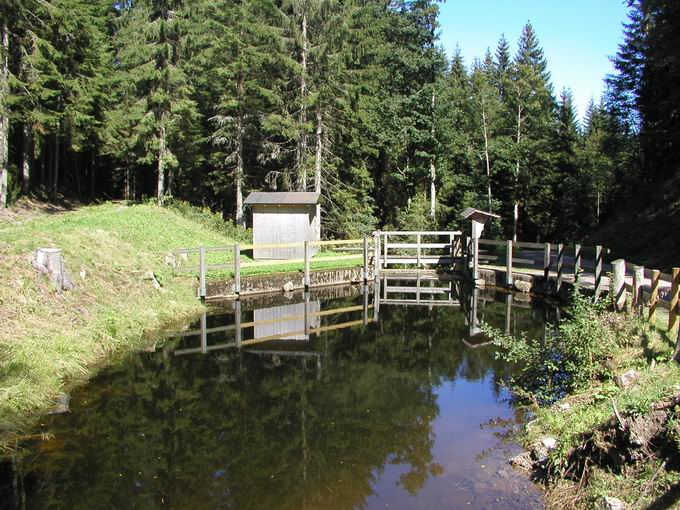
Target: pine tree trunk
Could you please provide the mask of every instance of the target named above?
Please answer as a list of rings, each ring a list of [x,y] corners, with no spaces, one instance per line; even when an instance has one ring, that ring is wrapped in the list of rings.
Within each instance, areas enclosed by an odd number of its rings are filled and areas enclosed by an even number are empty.
[[[482,111],[483,128],[484,146],[484,152],[486,169],[487,183],[487,191],[488,211],[491,212],[492,208],[492,199],[491,176],[490,160],[489,147],[489,141],[487,125],[486,113],[483,104]]]
[[[2,61],[2,69],[0,69],[0,208],[7,207],[8,197],[9,135],[9,114],[6,102],[9,92],[9,62],[8,58],[9,50],[9,31],[6,17],[2,20],[1,47],[1,52],[0,57]]]
[[[315,167],[315,172],[314,191],[320,193],[321,191],[322,168],[323,148],[323,130],[321,109],[319,105],[316,106],[316,144]]]
[[[305,165],[305,158],[307,151],[307,135],[306,131],[307,113],[307,84],[306,80],[307,72],[308,43],[307,34],[307,21],[306,12],[303,11],[301,28],[303,45],[301,57],[300,95],[301,99],[301,105],[299,123],[300,121],[300,135],[298,151],[298,169],[301,173],[301,180],[299,186],[299,191],[306,191],[307,187],[307,173]]]
[[[236,154],[235,186],[236,190],[236,200],[235,221],[237,225],[245,227],[245,223],[243,207],[243,197],[242,184],[244,172],[243,157],[243,116],[239,113],[237,121]]]
[[[28,193],[30,188],[31,170],[33,166],[34,151],[33,136],[31,126],[24,122],[23,128],[22,151],[22,190],[24,194]]]
[[[513,241],[517,242],[519,215],[519,185],[520,163],[520,158],[519,147],[521,140],[522,109],[523,108],[519,104],[517,111],[516,140],[517,151],[516,160],[516,165],[514,175],[514,195],[513,218]]]
[[[431,156],[430,163],[430,215],[433,220],[436,214],[436,169],[435,158]],[[435,93],[433,89],[431,100],[431,112],[433,116],[433,120],[432,124],[431,133],[432,140],[434,141],[435,134],[434,121],[435,99]]]
[[[127,201],[131,200],[130,199],[131,184],[130,181],[130,172],[129,167],[125,169],[124,188],[124,199]]]
[[[315,176],[314,189],[316,193],[321,193],[322,187],[322,164],[324,144],[323,127],[323,118],[320,106],[317,104],[316,111],[316,146],[315,169]],[[321,208],[320,204],[316,204],[316,231],[317,239],[320,239],[321,235]]]
[[[165,193],[165,173],[166,139],[166,130],[163,122],[163,118],[161,118],[161,126],[159,130],[159,148],[157,166],[158,171],[157,180],[157,204],[162,206],[162,200]]]
[[[53,143],[53,165],[52,169],[51,192],[51,196],[54,201],[57,195],[59,175],[59,165],[60,161],[59,154],[60,147],[58,134],[55,133]]]
[[[96,149],[94,146],[91,150],[90,161],[90,196],[93,201],[95,197],[96,185]]]

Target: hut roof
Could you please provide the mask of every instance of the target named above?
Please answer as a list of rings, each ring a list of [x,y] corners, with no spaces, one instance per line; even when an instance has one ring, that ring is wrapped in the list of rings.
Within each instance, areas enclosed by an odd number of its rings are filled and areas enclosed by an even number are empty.
[[[470,207],[468,207],[462,212],[461,217],[465,219],[469,219],[481,222],[485,222],[492,218],[500,219],[500,216],[496,214],[484,211]]]
[[[317,192],[253,192],[248,195],[244,202],[245,205],[314,205],[320,202],[321,194]]]

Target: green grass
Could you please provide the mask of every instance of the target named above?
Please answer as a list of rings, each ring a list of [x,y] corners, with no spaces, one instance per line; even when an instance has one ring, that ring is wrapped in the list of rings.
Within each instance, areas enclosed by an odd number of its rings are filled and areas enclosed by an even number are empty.
[[[22,222],[0,224],[0,362],[0,444],[5,445],[12,436],[22,430],[36,413],[48,409],[58,395],[67,391],[70,385],[86,379],[111,355],[140,347],[149,342],[148,335],[171,322],[188,318],[201,311],[203,305],[196,299],[194,279],[174,277],[170,268],[164,264],[165,254],[178,247],[197,245],[226,245],[234,242],[205,211],[192,211],[191,216],[182,210],[145,205],[130,206],[119,203],[108,203],[59,214],[45,215]],[[58,247],[62,249],[65,263],[76,285],[76,290],[58,293],[49,279],[31,268],[32,253],[39,247]],[[154,271],[164,286],[159,292],[143,275],[149,270]],[[248,232],[235,230],[246,240]]]

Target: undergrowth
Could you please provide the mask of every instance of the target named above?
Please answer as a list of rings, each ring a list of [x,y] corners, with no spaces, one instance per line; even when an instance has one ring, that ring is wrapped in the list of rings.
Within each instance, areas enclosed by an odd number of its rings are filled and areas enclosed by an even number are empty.
[[[618,313],[611,311],[605,302],[599,303],[575,293],[556,335],[548,335],[545,341],[514,337],[492,330],[499,349],[499,357],[516,365],[520,373],[510,384],[518,401],[530,407],[533,417],[522,436],[523,443],[530,449],[547,437],[555,438],[558,446],[549,453],[549,462],[536,473],[547,485],[546,504],[548,508],[599,508],[604,495],[622,499],[631,508],[668,508],[679,500],[680,474],[680,433],[678,409],[672,405],[680,394],[680,366],[670,360],[674,348],[675,332],[669,332],[631,312]],[[631,451],[619,451],[629,434],[628,427],[638,419],[648,431],[660,403],[672,403],[662,415],[667,421],[662,432],[651,442]],[[619,376],[631,370],[636,370],[637,379],[628,384],[619,383]]]

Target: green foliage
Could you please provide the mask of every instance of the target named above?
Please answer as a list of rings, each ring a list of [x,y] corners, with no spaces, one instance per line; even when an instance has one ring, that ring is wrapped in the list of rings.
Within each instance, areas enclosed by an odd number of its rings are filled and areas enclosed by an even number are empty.
[[[512,382],[520,397],[528,397],[541,404],[550,403],[575,391],[583,389],[594,382],[609,379],[612,375],[607,361],[616,345],[616,338],[597,317],[604,307],[575,291],[566,311],[568,318],[559,324],[558,332],[548,332],[544,340],[529,338],[525,336],[514,337],[497,330],[488,329],[499,349],[497,356],[501,359],[517,366],[520,373]]]

